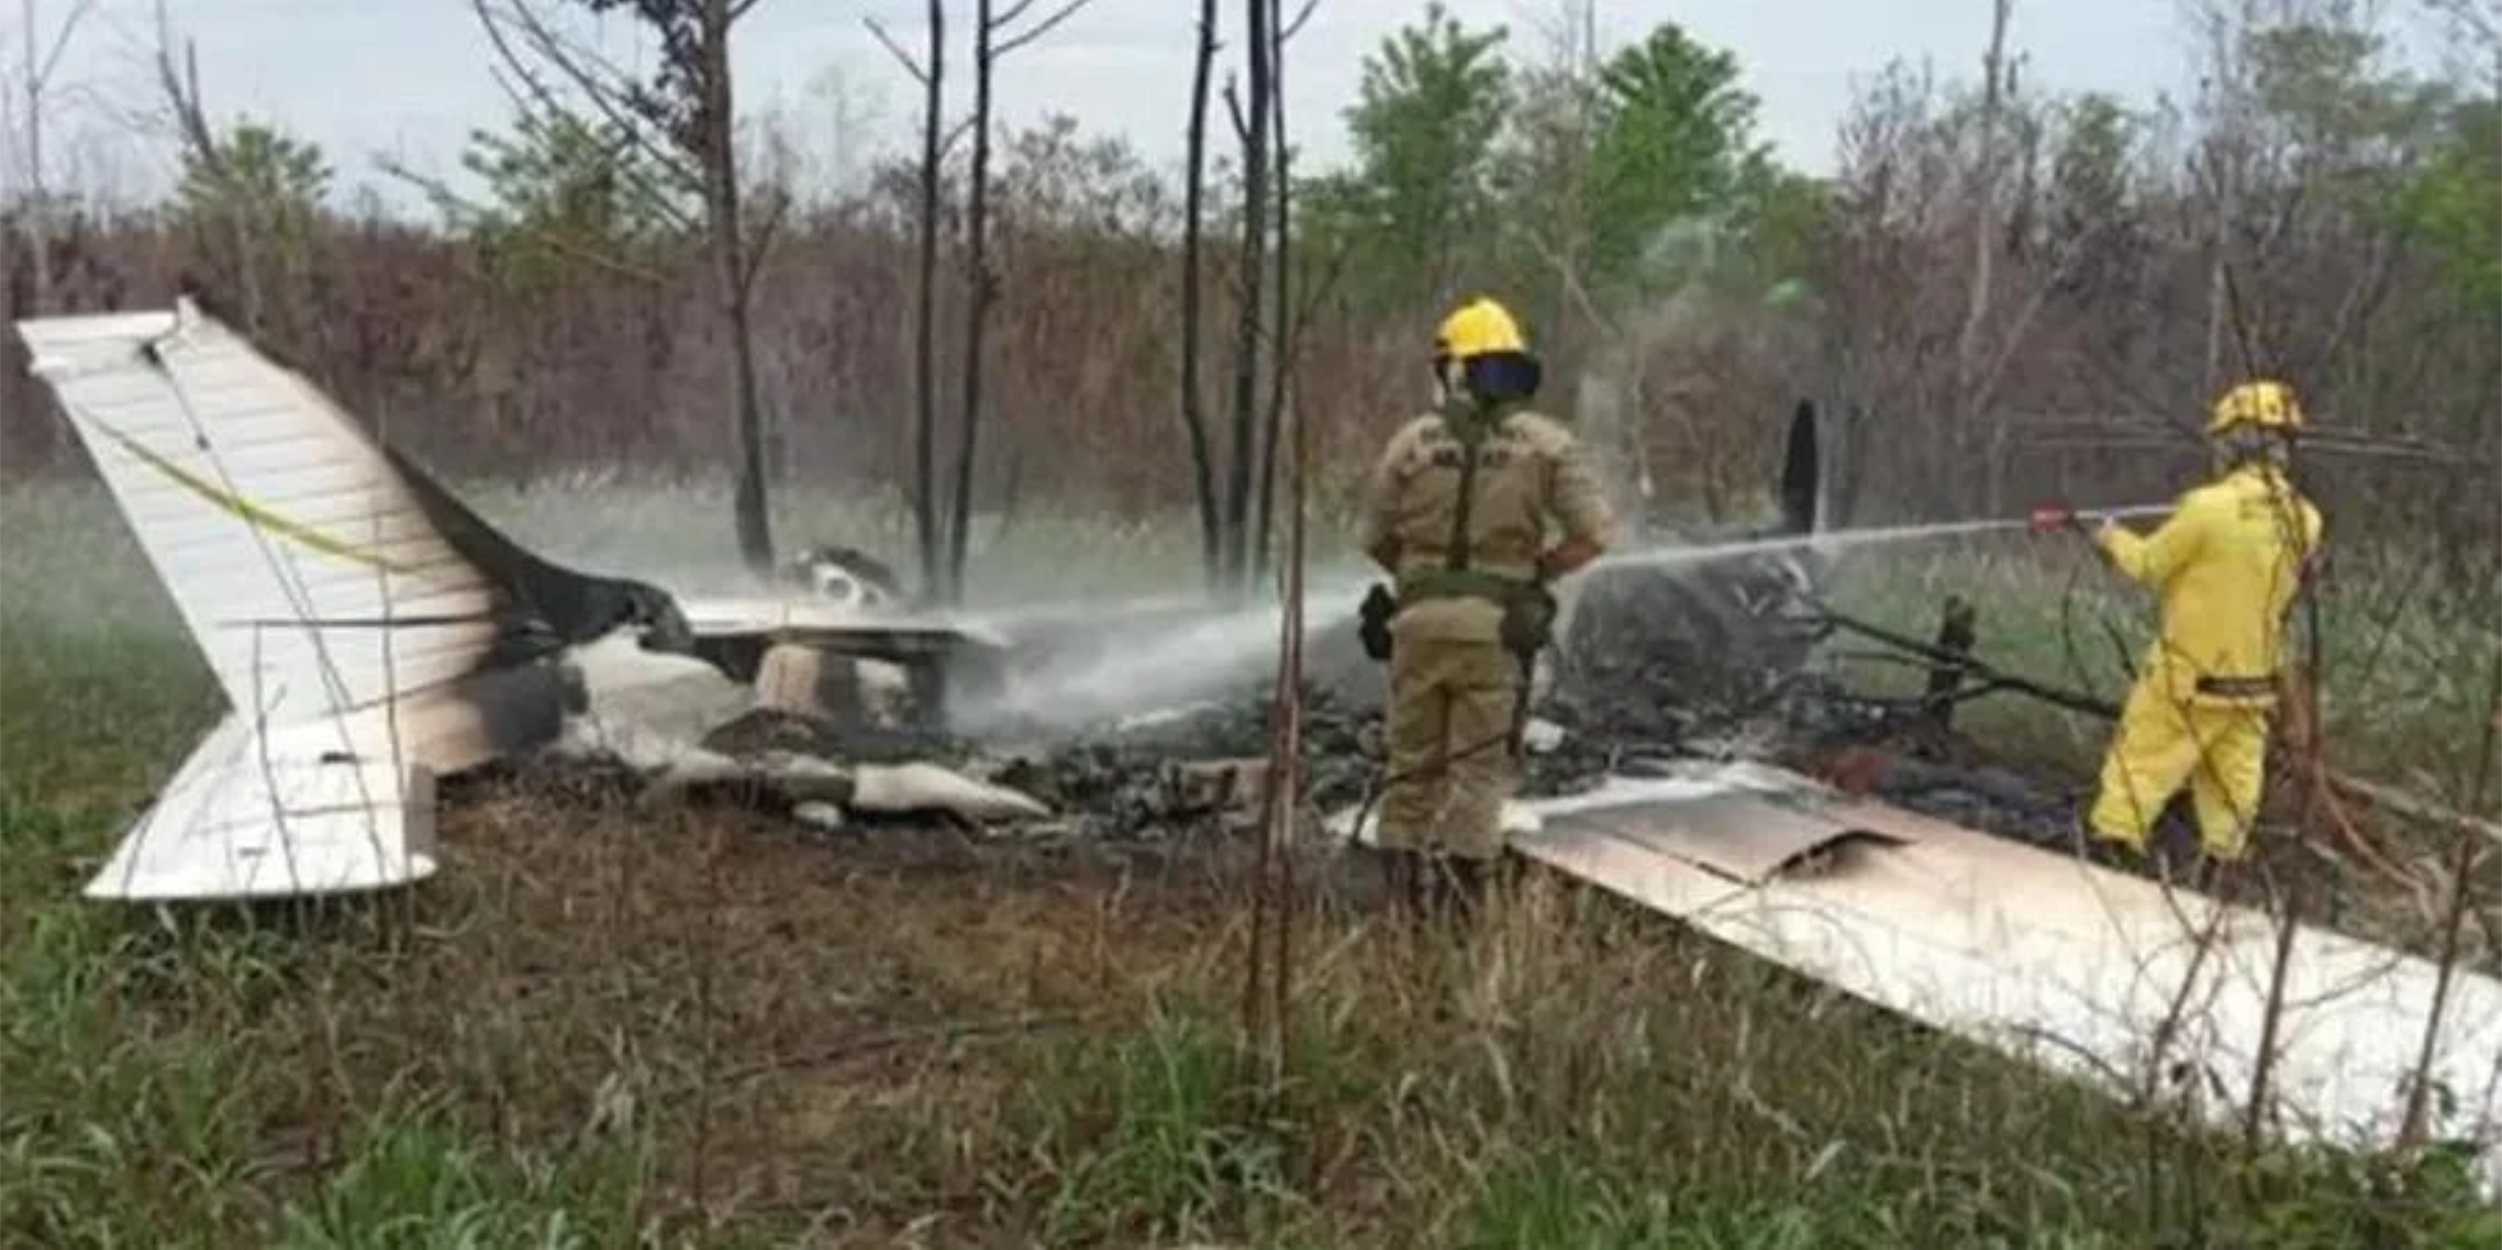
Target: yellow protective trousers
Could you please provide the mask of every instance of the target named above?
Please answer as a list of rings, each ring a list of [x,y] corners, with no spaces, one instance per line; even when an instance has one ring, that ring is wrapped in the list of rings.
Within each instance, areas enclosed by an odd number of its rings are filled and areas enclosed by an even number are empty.
[[[1387,717],[1388,778],[1381,804],[1378,844],[1387,849],[1434,852],[1480,860],[1493,858],[1503,851],[1502,806],[1517,784],[1517,763],[1509,741],[1520,677],[1518,660],[1498,643],[1410,637],[1400,639],[1392,655]]]
[[[2160,671],[2140,679],[2130,693],[2102,768],[2099,795],[2089,817],[2097,836],[2143,851],[2156,818],[2185,782],[2190,786],[2202,845],[2208,857],[2225,861],[2243,858],[2261,799],[2266,748],[2272,709],[2264,704],[2206,702],[2176,697]]]

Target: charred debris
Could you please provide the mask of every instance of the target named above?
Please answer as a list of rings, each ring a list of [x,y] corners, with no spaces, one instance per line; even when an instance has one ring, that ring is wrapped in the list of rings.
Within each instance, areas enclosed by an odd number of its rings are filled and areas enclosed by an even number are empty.
[[[1956,705],[1983,694],[2035,691],[1971,658],[1976,616],[1971,605],[1949,600],[1935,640],[1900,637],[1832,612],[1819,597],[1826,570],[1809,546],[1688,564],[1603,566],[1583,576],[1533,689],[1521,798],[1584,793],[1611,777],[1659,775],[1696,760],[1769,760],[1928,815],[2041,845],[2071,846],[2077,798],[1993,765],[1952,727]],[[793,754],[861,764],[927,763],[1034,798],[1052,815],[991,825],[986,834],[1019,841],[1167,846],[1249,832],[1261,808],[1267,782],[1271,675],[1256,672],[1191,702],[1074,725],[987,718],[978,731],[959,731],[936,701],[878,704],[863,693],[876,684],[856,665],[830,665],[804,700],[783,699],[710,732],[701,745],[733,757]],[[1372,797],[1380,775],[1383,672],[1363,657],[1352,622],[1314,631],[1306,664],[1303,805],[1316,814],[1354,808]],[[1905,700],[1856,693],[1812,664],[1818,645],[1839,630],[1897,649],[1932,673],[1926,692]],[[1795,413],[1777,491],[1779,523],[1751,533],[1691,536],[1697,541],[1806,535],[1817,529],[1818,469],[1812,407]],[[891,571],[849,547],[813,548],[783,573],[803,592],[894,603],[904,598]],[[985,686],[1055,661],[1050,640],[1038,640],[993,660],[1009,671],[982,675]]]

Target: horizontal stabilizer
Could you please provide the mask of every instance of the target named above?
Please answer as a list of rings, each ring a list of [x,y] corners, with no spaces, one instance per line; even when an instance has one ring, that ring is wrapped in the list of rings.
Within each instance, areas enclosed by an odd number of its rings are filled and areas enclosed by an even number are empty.
[[[384,714],[374,712],[347,726],[325,723],[262,733],[242,717],[231,715],[206,737],[84,890],[88,898],[142,901],[239,899],[372,890],[419,881],[435,872],[433,773],[419,764],[394,765]]]

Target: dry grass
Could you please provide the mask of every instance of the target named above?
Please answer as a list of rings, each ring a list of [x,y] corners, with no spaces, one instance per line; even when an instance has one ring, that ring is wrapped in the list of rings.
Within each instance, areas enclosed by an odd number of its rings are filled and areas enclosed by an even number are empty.
[[[454,871],[425,889],[377,903],[209,912],[172,923],[59,902],[9,955],[10,1089],[0,1228],[43,1245],[164,1238],[194,1244],[464,1244],[393,1220],[467,1221],[487,1244],[1164,1244],[1193,1237],[1289,1246],[2137,1244],[2148,1219],[2233,1221],[2228,1152],[1753,963],[1601,897],[1539,879],[1474,943],[1416,934],[1352,906],[1305,917],[1291,1085],[1280,1104],[1252,1098],[1232,1023],[1245,917],[1218,858],[1143,865],[1036,860],[899,828],[822,846],[734,811],[650,813],[499,788],[453,807]],[[2295,1188],[2261,1210],[2300,1215],[2309,1245],[2408,1224],[2405,1206],[2352,1189]]]
[[[1476,940],[1415,934],[1368,910],[1352,888],[1301,918],[1290,1084],[1274,1102],[1255,1096],[1235,1024],[1248,931],[1237,846],[1059,853],[898,826],[823,837],[729,808],[660,807],[547,778],[482,778],[446,799],[447,872],[417,890],[357,902],[158,911],[89,905],[73,898],[87,865],[216,710],[201,672],[118,533],[44,525],[50,543],[20,542],[40,515],[0,498],[0,849],[0,1245],[61,1246],[1150,1245],[1779,1247],[1783,1246],[2502,1245],[2442,1155],[2410,1165],[2307,1154],[2256,1158],[1864,1007],[1597,894],[1534,877]]]

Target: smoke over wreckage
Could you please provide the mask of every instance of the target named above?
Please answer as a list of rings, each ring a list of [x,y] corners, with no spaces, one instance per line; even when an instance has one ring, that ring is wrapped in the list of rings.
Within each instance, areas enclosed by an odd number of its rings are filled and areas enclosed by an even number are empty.
[[[168,313],[38,319],[18,326],[230,705],[90,881],[89,897],[149,901],[322,894],[409,886],[457,855],[433,834],[438,782],[482,767],[620,764],[645,791],[726,788],[816,825],[907,814],[942,815],[1027,839],[1172,840],[1245,829],[1265,797],[1267,717],[1257,698],[1280,625],[1274,607],[1218,612],[1184,601],[978,617],[920,609],[874,559],[838,546],[810,551],[777,583],[714,599],[566,567],[525,550],[305,382],[185,304]],[[1914,767],[1834,768],[1831,748],[1939,731],[1959,689],[1907,705],[1850,697],[1808,663],[1836,618],[1819,606],[1825,556],[1851,540],[1820,529],[1813,413],[1794,417],[1774,528],[1705,547],[1663,546],[1604,563],[1579,581],[1536,685],[1529,788],[1507,814],[1520,854],[1902,1016],[2141,1099],[2265,1085],[2269,1124],[2297,1139],[2385,1142],[2397,1135],[2418,1069],[2452,1091],[2482,1090],[2502,1048],[2502,985],[2337,934],[2305,927],[2289,947],[2267,914],[2063,853],[2058,807],[2009,776]],[[1362,578],[1313,581],[1305,804],[1323,814],[1316,858],[1368,837],[1380,683],[1352,628]],[[2492,1110],[2462,1094],[2439,1131],[2472,1137]]]
[[[682,601],[650,583],[572,571],[523,550],[315,390],[186,302],[172,313],[56,318],[21,323],[38,374],[52,386],[214,673],[229,709],[87,887],[92,897],[158,901],[316,894],[404,885],[435,873],[434,782],[516,754],[619,757],[661,789],[739,783],[763,786],[805,817],[835,805],[871,811],[946,808],[978,817],[1036,812],[1030,801],[925,766],[843,768],[788,752],[736,758],[701,745],[703,734],[787,702],[817,710],[874,711],[871,689],[899,670],[918,716],[934,716],[948,694],[950,659],[998,645],[976,628],[811,596]],[[855,697],[827,710],[823,693],[839,686]]]

